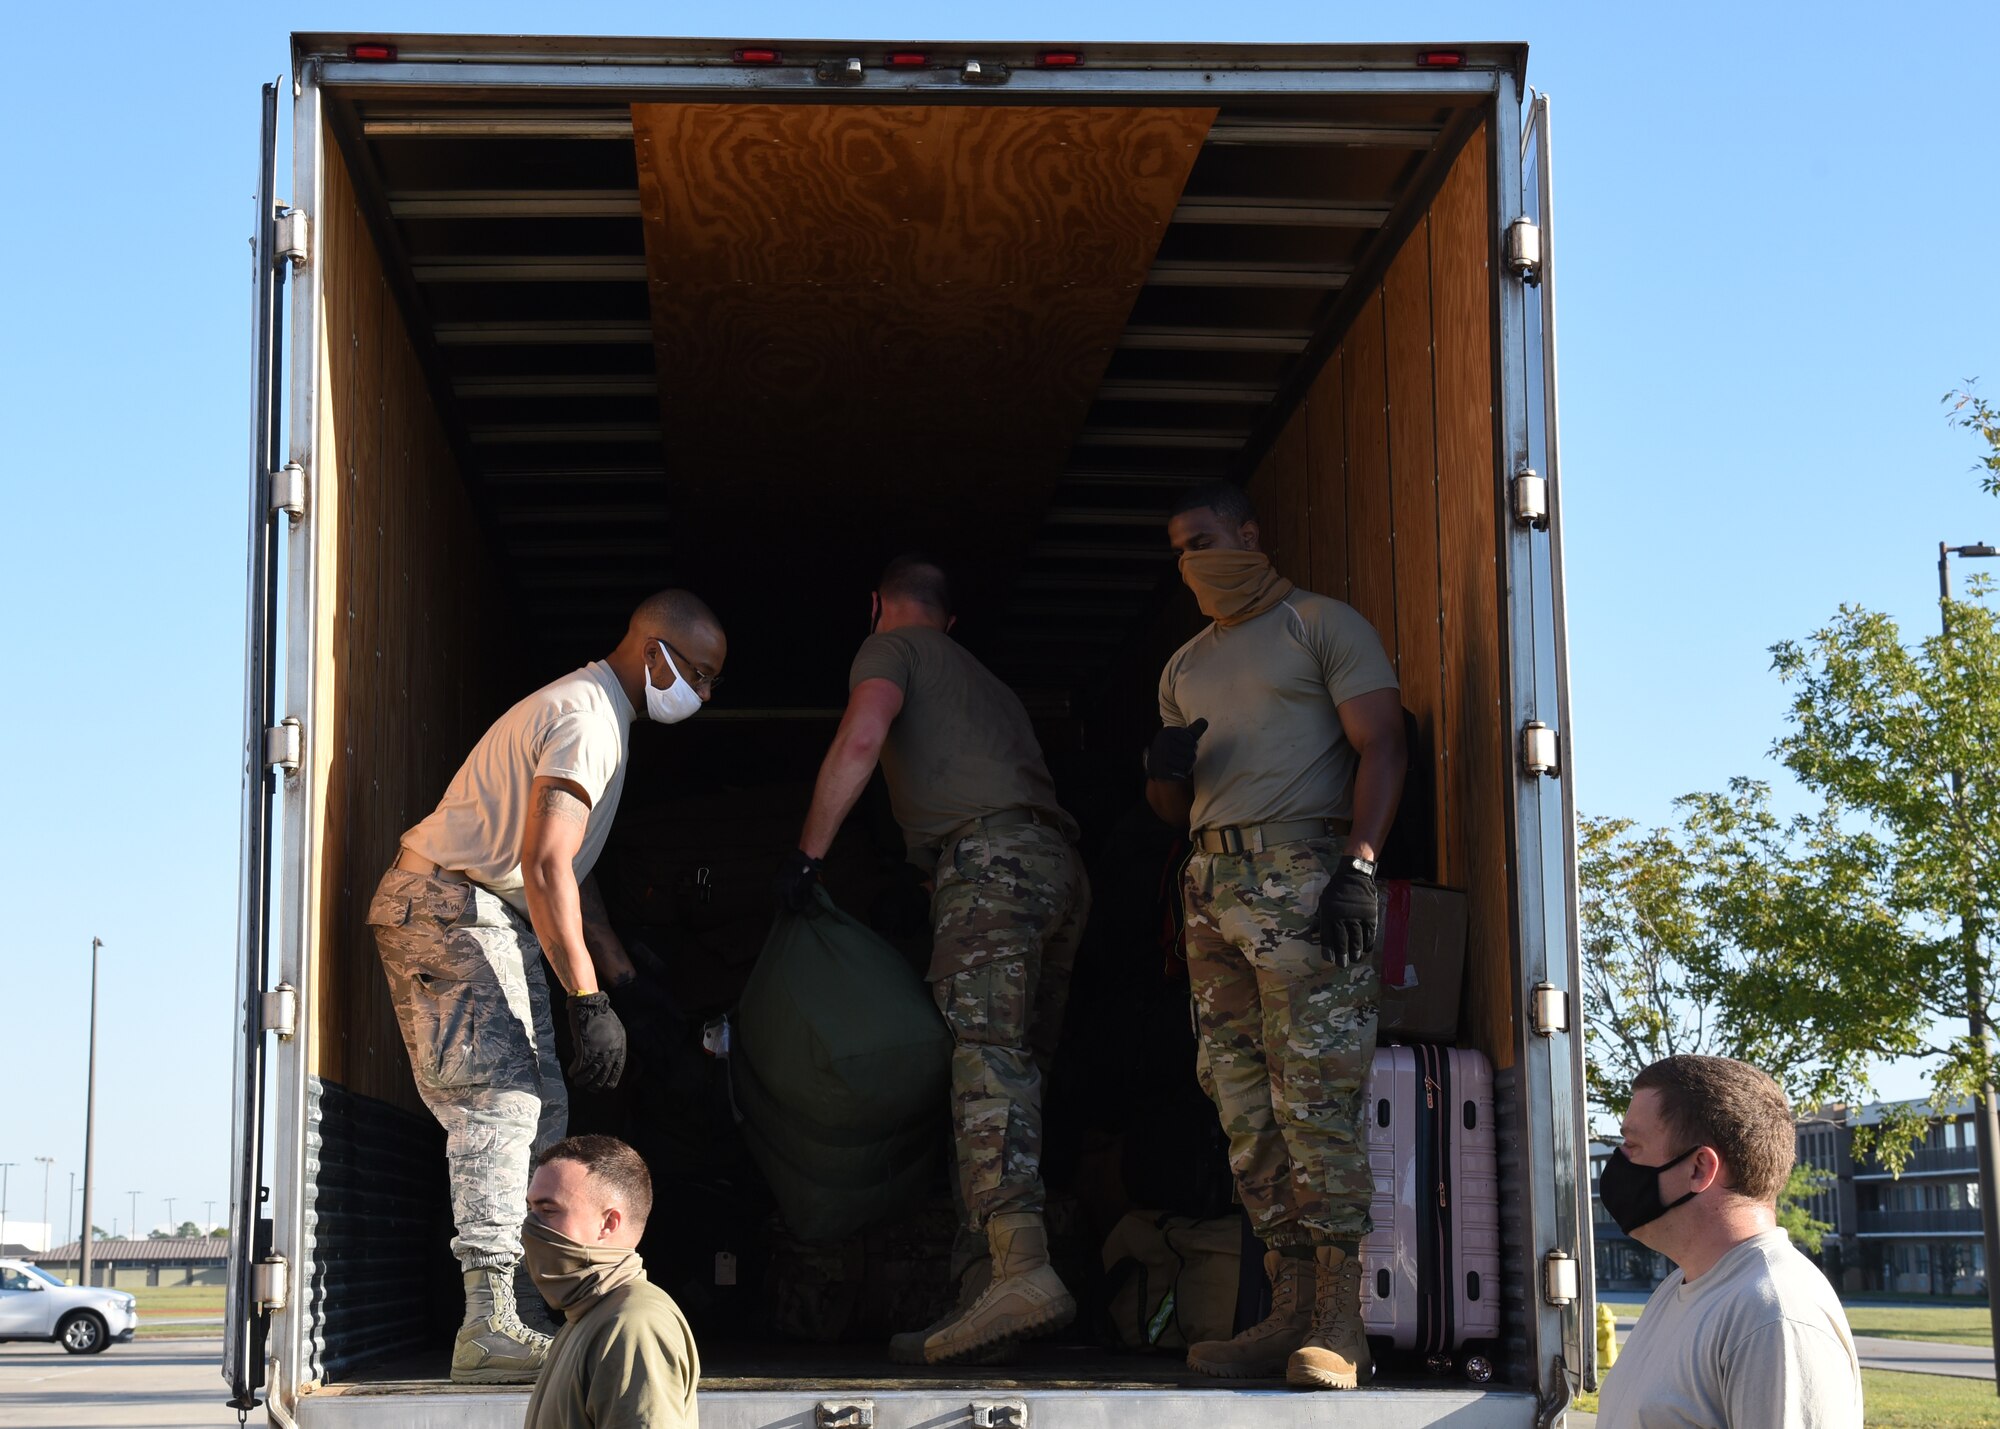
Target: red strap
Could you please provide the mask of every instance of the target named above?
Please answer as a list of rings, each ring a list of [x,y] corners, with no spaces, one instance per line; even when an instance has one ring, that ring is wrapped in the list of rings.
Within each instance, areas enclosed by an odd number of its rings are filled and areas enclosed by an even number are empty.
[[[1406,880],[1388,880],[1382,884],[1387,896],[1387,908],[1381,935],[1382,965],[1382,984],[1385,989],[1402,988],[1406,976],[1411,908],[1411,883]]]

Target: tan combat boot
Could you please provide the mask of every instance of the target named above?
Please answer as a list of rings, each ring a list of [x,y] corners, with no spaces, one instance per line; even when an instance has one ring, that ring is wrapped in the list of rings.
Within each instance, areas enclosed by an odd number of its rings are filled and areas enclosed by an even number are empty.
[[[926,1328],[894,1334],[888,1343],[891,1362],[913,1365],[928,1364],[925,1347],[931,1337],[968,1311],[992,1281],[992,1261],[983,1255],[960,1276],[958,1293],[954,1306]],[[999,1342],[983,1352],[966,1356],[966,1363],[1001,1364],[1011,1358],[1009,1345]]]
[[[1316,1246],[1315,1309],[1311,1332],[1303,1346],[1291,1356],[1286,1369],[1286,1382],[1294,1387],[1320,1389],[1355,1389],[1373,1376],[1372,1358],[1361,1316],[1361,1268],[1358,1249],[1351,1241],[1347,1246],[1329,1245]]]
[[[931,1364],[967,1362],[983,1351],[1065,1326],[1075,1317],[1076,1303],[1049,1263],[1046,1230],[1041,1214],[1023,1213],[994,1216],[986,1226],[992,1257],[992,1282],[967,1309],[931,1332],[924,1344],[925,1361]]]
[[[1272,1313],[1231,1339],[1198,1342],[1188,1348],[1188,1367],[1212,1376],[1236,1379],[1275,1378],[1284,1373],[1291,1355],[1305,1342],[1313,1327],[1312,1294],[1315,1263],[1302,1256],[1268,1251],[1263,1261],[1272,1289]]]
[[[510,1269],[484,1268],[464,1273],[466,1309],[464,1322],[455,1340],[451,1379],[456,1384],[533,1384],[546,1360],[552,1338],[523,1326],[518,1314]]]

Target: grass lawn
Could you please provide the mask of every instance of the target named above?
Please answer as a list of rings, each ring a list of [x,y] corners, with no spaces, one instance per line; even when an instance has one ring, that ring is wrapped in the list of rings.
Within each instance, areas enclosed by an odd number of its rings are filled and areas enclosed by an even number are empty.
[[[1866,1429],[2000,1429],[2000,1400],[1989,1380],[1862,1369]],[[1990,1321],[1985,1306],[1856,1305],[1845,1307],[1852,1331],[1857,1335],[1986,1346],[1992,1344]],[[1638,1317],[1644,1302],[1609,1301],[1613,1313],[1625,1321]],[[1573,1406],[1580,1411],[1596,1412],[1597,1396],[1581,1396]]]
[[[1985,1305],[1880,1305],[1865,1304],[1845,1306],[1852,1334],[1938,1343],[1955,1343],[1985,1347],[1992,1344],[1990,1317]],[[1643,1308],[1643,1302],[1606,1301],[1620,1320],[1635,1320]]]
[[[138,1301],[139,1327],[137,1339],[153,1339],[213,1337],[221,1333],[220,1317],[224,1312],[226,1289],[221,1286],[180,1286],[176,1287],[132,1287],[129,1291]],[[208,1324],[162,1324],[155,1321],[213,1317]]]
[[[1845,1308],[1853,1334],[1908,1340],[1987,1346],[1992,1344],[1991,1323],[1987,1307],[1933,1307],[1854,1305]]]
[[[1993,1382],[1985,1380],[1881,1371],[1862,1370],[1865,1426],[1869,1429],[2000,1429],[2000,1397],[1996,1397]]]
[[[1862,1370],[1866,1429],[2000,1429],[2000,1401],[1989,1381],[1942,1376]],[[1597,1413],[1597,1395],[1579,1396],[1572,1406],[1577,1411]]]

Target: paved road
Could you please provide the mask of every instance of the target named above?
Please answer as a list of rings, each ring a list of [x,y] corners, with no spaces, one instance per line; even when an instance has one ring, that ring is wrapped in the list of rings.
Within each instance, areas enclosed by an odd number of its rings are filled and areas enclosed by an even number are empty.
[[[0,1426],[11,1429],[235,1429],[237,1415],[223,1405],[226,1390],[220,1377],[221,1340],[205,1339],[139,1341],[113,1347],[95,1356],[73,1356],[50,1344],[0,1343]]]
[[[1863,1368],[1975,1378],[1993,1381],[1995,1374],[1993,1351],[1984,1347],[1856,1335],[1855,1342],[1858,1357]]]

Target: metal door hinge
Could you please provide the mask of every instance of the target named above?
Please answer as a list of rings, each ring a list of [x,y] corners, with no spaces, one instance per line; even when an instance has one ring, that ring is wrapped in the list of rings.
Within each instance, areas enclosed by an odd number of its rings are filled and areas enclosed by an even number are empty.
[[[253,1266],[253,1298],[260,1311],[269,1312],[285,1309],[289,1296],[289,1265],[281,1254],[272,1252]]]
[[[280,1040],[290,1040],[297,1031],[298,997],[296,986],[281,982],[278,986],[262,993],[262,1025],[264,1031],[276,1034]]]
[[[1570,1029],[1570,1000],[1567,992],[1547,982],[1535,984],[1532,993],[1532,1022],[1538,1035],[1546,1038]]]
[[[971,1429],[1027,1429],[1029,1420],[1026,1400],[1008,1400],[993,1402],[974,1402],[970,1406]]]
[[[1512,503],[1514,518],[1518,524],[1536,529],[1546,529],[1549,523],[1549,514],[1547,481],[1530,467],[1523,467],[1512,479]]]
[[[857,57],[851,57],[843,61],[822,61],[815,68],[814,74],[816,83],[832,85],[854,85],[864,83],[866,76],[863,61]]]
[[[816,1429],[873,1429],[875,1421],[873,1400],[850,1401],[822,1401],[816,1405],[814,1423]]]
[[[1558,1249],[1547,1252],[1544,1262],[1544,1293],[1549,1305],[1563,1307],[1575,1302],[1579,1294],[1579,1269],[1577,1260],[1566,1251]]]
[[[301,721],[294,717],[288,717],[279,724],[265,730],[265,760],[267,767],[276,767],[288,775],[297,772],[302,761],[303,729]]]
[[[1558,732],[1539,720],[1529,722],[1522,728],[1521,743],[1521,760],[1524,768],[1529,774],[1556,777],[1560,774]]]
[[[1011,69],[1004,64],[984,63],[975,59],[968,59],[962,68],[960,78],[963,83],[973,85],[998,85],[1007,83],[1011,77]]]
[[[306,473],[301,463],[294,461],[270,474],[269,511],[274,516],[282,512],[295,524],[305,515],[308,489]]]
[[[1505,262],[1517,278],[1530,285],[1538,284],[1542,273],[1543,260],[1541,236],[1538,226],[1528,218],[1522,217],[1509,224],[1505,239]]]
[[[309,222],[305,211],[286,207],[275,216],[274,261],[289,263],[295,267],[303,267],[309,259]]]

